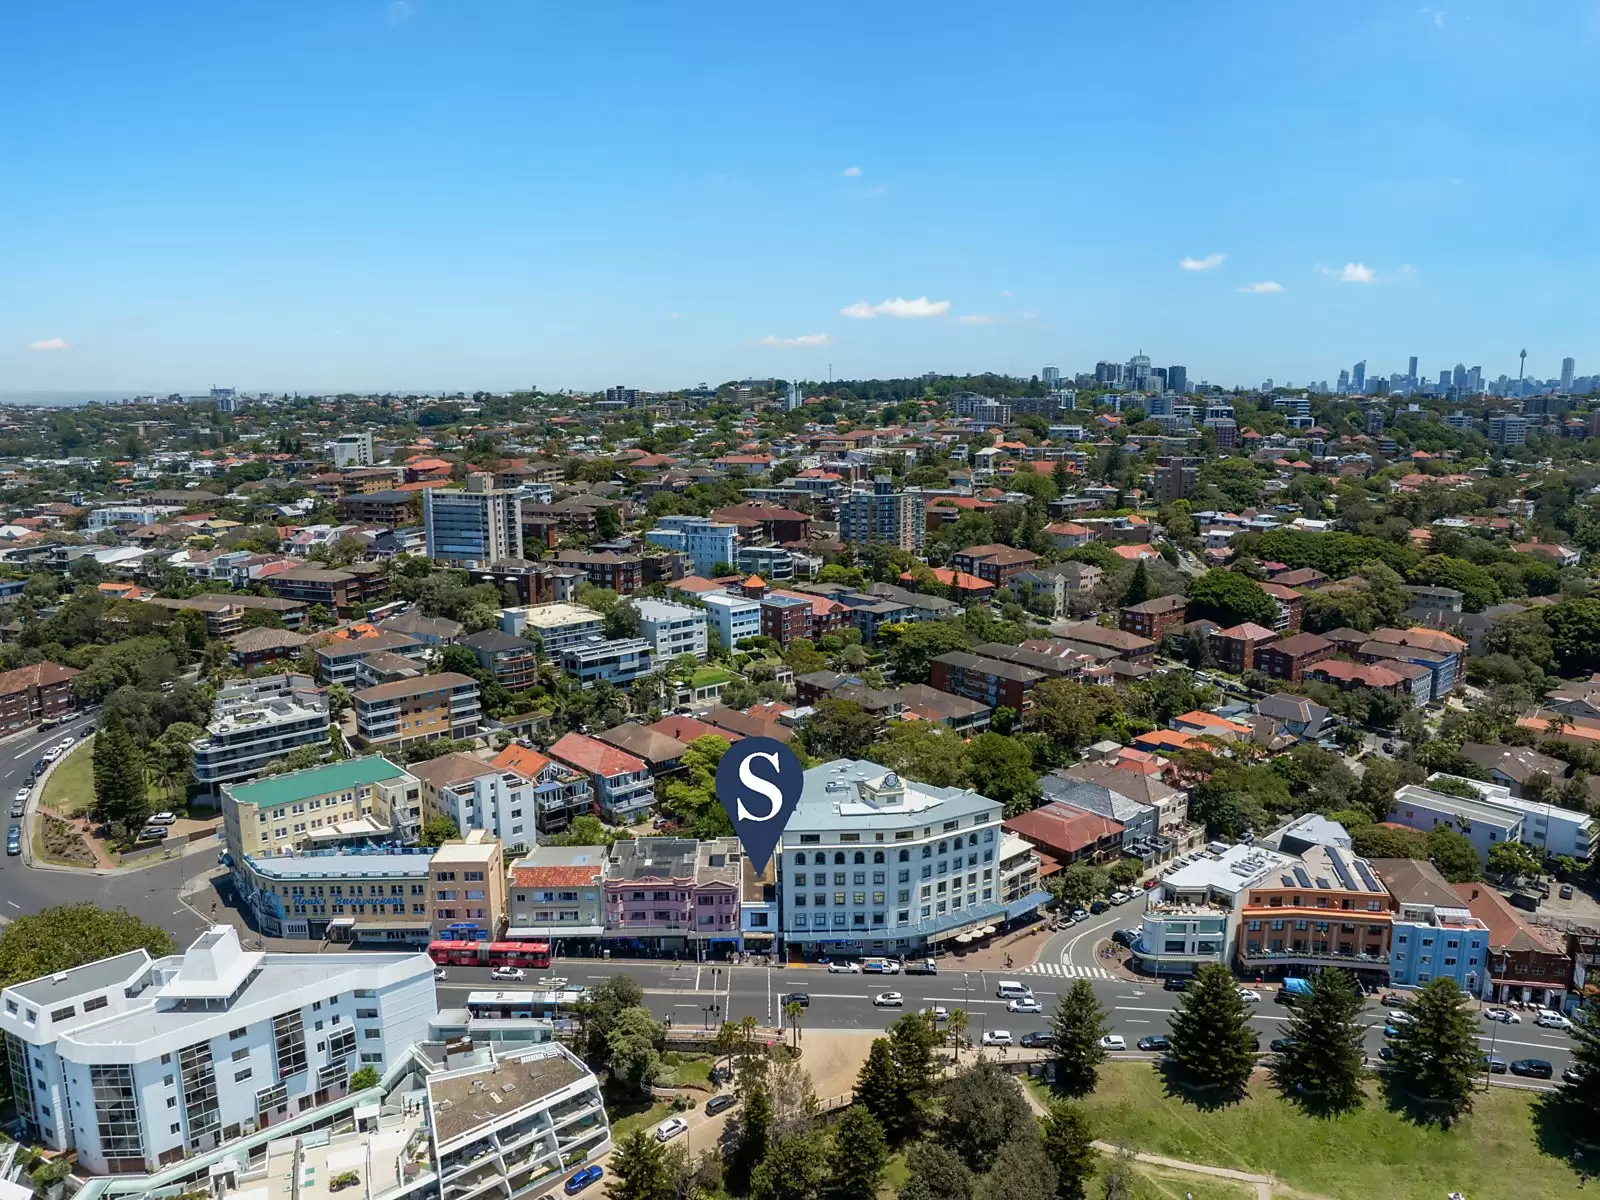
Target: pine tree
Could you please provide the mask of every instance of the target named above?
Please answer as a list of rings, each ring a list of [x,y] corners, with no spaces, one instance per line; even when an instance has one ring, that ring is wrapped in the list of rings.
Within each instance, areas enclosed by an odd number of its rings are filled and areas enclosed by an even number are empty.
[[[1098,1003],[1087,980],[1078,979],[1060,997],[1051,1028],[1055,1057],[1056,1087],[1069,1095],[1080,1096],[1095,1090],[1099,1065],[1105,1060],[1106,1052],[1099,1044],[1105,1032],[1105,1012]]]
[[[1048,1156],[1037,1125],[1030,1119],[1001,1149],[991,1170],[984,1180],[983,1200],[1056,1200],[1058,1186],[1057,1173]]]
[[[1093,1144],[1094,1133],[1086,1112],[1080,1105],[1066,1101],[1056,1101],[1043,1120],[1043,1134],[1046,1153],[1056,1172],[1056,1200],[1085,1200],[1087,1182],[1093,1177],[1097,1163],[1098,1153]]]
[[[96,794],[95,808],[103,820],[131,831],[141,826],[149,813],[149,804],[146,797],[144,757],[119,714],[114,711],[108,717],[105,726],[96,734],[93,752],[93,770]]]
[[[729,1162],[736,1180],[747,1185],[754,1171],[765,1157],[770,1147],[774,1110],[771,1094],[765,1082],[757,1082],[743,1089],[743,1103],[733,1140],[734,1149]]]
[[[865,1108],[858,1104],[848,1107],[836,1125],[829,1167],[832,1191],[848,1200],[872,1200],[876,1195],[889,1156],[883,1125]]]
[[[972,1200],[976,1180],[957,1155],[942,1144],[931,1141],[920,1141],[912,1145],[906,1156],[908,1178],[899,1195],[899,1200]]]
[[[1150,580],[1145,561],[1141,559],[1136,565],[1123,598],[1123,605],[1139,604],[1151,599],[1154,593],[1154,588]]]
[[[887,1130],[894,1130],[898,1108],[894,1063],[889,1041],[885,1038],[875,1038],[871,1045],[868,1057],[859,1071],[855,1091],[855,1099]]]
[[[1030,1109],[1016,1081],[993,1061],[979,1060],[946,1081],[942,1130],[946,1143],[959,1153],[968,1167],[979,1175],[991,1170],[1000,1151],[1023,1130],[1032,1130],[1034,1122]]]
[[[937,1082],[937,1066],[932,1055],[940,1037],[929,1018],[918,1011],[901,1016],[890,1027],[890,1049],[893,1061],[895,1088],[895,1121],[888,1128],[902,1135],[914,1133],[923,1126]]]
[[[609,1179],[606,1192],[607,1200],[672,1200],[672,1182],[666,1159],[665,1145],[644,1129],[636,1129],[624,1139],[613,1154],[609,1167]]]
[[[1395,1040],[1395,1055],[1387,1082],[1394,1097],[1403,1104],[1419,1105],[1446,1125],[1470,1109],[1483,1057],[1476,1038],[1477,1025],[1466,1006],[1466,998],[1450,977],[1442,977],[1422,987],[1406,1008],[1412,1020],[1401,1028],[1401,1036]]]
[[[1312,977],[1310,994],[1294,1006],[1287,1035],[1291,1045],[1277,1055],[1274,1065],[1275,1080],[1285,1093],[1319,1109],[1343,1111],[1358,1107],[1364,1099],[1363,1080],[1365,1058],[1363,1046],[1362,999],[1346,972],[1325,970]]]
[[[1170,1061],[1190,1085],[1236,1095],[1242,1092],[1255,1065],[1254,1048],[1255,1038],[1248,1025],[1247,1011],[1230,972],[1222,964],[1207,964],[1197,972],[1172,1019],[1170,1031]]]
[[[1572,1065],[1577,1073],[1574,1079],[1562,1082],[1560,1097],[1577,1113],[1586,1114],[1590,1120],[1600,1108],[1600,994],[1591,992],[1575,1014],[1571,1032],[1572,1050]]]
[[[773,1144],[752,1174],[749,1192],[751,1200],[819,1200],[826,1183],[827,1160],[820,1135],[811,1133],[787,1137]]]

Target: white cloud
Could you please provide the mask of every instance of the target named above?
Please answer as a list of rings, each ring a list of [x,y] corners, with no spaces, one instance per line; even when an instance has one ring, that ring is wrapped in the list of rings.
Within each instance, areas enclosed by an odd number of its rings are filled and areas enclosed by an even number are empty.
[[[29,343],[28,349],[32,351],[39,351],[44,352],[66,350],[71,348],[69,343],[65,339],[58,337]]]
[[[1281,284],[1271,280],[1254,282],[1236,289],[1240,292],[1263,294],[1280,292],[1284,290]]]
[[[887,299],[876,305],[870,305],[863,299],[840,310],[840,315],[856,319],[871,319],[882,316],[904,319],[923,318],[944,315],[952,304],[947,300],[932,301],[925,296],[914,299],[897,298]]]
[[[1221,264],[1225,259],[1225,254],[1217,253],[1198,259],[1187,256],[1180,260],[1180,268],[1189,271],[1201,271],[1213,269]]]
[[[1418,272],[1417,268],[1411,264],[1405,263],[1400,266],[1398,270],[1398,274],[1409,276],[1417,274]]]
[[[669,314],[669,320],[678,320],[680,316],[679,312],[674,311]]]
[[[1349,262],[1341,269],[1321,268],[1324,274],[1337,277],[1340,282],[1366,284],[1376,283],[1378,277],[1376,271],[1363,263]]]
[[[1005,289],[1001,292],[1004,297],[1011,297],[1012,293],[1011,289]]]
[[[392,0],[388,7],[388,18],[391,24],[396,25],[403,24],[409,20],[414,11],[412,4],[407,0]]]
[[[1435,28],[1441,30],[1445,27],[1446,11],[1423,6],[1417,10],[1419,15],[1430,18]]]
[[[1001,317],[985,314],[964,314],[955,318],[956,322],[961,324],[979,326],[993,325],[1000,323]]]
[[[833,338],[825,332],[791,337],[779,337],[772,335],[767,335],[756,340],[756,344],[776,348],[799,348],[825,346],[833,344]]]
[[[859,177],[862,173],[862,169],[858,166],[851,166],[842,170],[840,174],[845,177]]]

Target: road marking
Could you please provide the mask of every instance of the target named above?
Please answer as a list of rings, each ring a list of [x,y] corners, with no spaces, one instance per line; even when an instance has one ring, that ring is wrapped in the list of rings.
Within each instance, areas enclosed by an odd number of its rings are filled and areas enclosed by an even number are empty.
[[[1075,964],[1038,963],[1023,969],[1023,974],[1039,974],[1077,978],[1109,980],[1117,978],[1111,972],[1104,968],[1096,966],[1082,966]]]
[[[8,900],[7,902],[10,906],[19,910],[20,912],[20,905],[13,901]]]
[[[1152,1024],[1153,1022],[1147,1019],[1135,1018],[1130,1018],[1124,1023]]]

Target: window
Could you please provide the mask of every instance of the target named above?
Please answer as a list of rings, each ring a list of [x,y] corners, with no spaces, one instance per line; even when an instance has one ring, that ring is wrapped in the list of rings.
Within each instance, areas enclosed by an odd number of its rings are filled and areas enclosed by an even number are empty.
[[[71,1018],[76,1015],[76,1008],[73,1004],[51,1011],[51,1017],[52,1021],[63,1021]]]
[[[252,1077],[252,1069],[248,1067],[234,1073],[234,1079],[235,1083],[240,1083]]]

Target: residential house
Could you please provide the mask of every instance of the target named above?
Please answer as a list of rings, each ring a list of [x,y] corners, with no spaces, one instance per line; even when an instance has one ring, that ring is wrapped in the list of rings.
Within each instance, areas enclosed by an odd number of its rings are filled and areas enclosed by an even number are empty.
[[[1280,728],[1297,738],[1306,741],[1314,741],[1321,736],[1324,725],[1330,714],[1328,709],[1305,697],[1280,693],[1267,696],[1256,702],[1254,708],[1257,715],[1269,718]]]
[[[628,722],[593,735],[599,740],[623,750],[644,761],[654,777],[660,778],[680,769],[682,756],[687,748],[686,744],[651,727],[632,722]]]
[[[1457,883],[1452,887],[1471,914],[1488,929],[1488,985],[1482,994],[1493,1003],[1516,1001],[1563,1011],[1574,998],[1571,992],[1572,961],[1562,934],[1533,924],[1498,891],[1484,883]]]
[[[46,720],[57,721],[67,717],[73,706],[71,691],[72,680],[82,672],[77,669],[46,660],[0,673],[0,726],[7,730],[17,730]]]
[[[1332,642],[1311,633],[1296,633],[1254,648],[1252,660],[1254,668],[1276,679],[1297,682],[1303,677],[1306,670],[1334,654],[1336,648]]]
[[[576,816],[596,812],[592,782],[587,774],[568,765],[554,760],[523,742],[513,742],[494,756],[490,764],[501,770],[514,772],[532,783],[536,825],[539,833],[552,834],[565,830]]]
[[[587,775],[591,782],[595,799],[603,818],[613,823],[628,824],[650,807],[654,800],[654,786],[648,766],[643,760],[617,747],[579,733],[566,733],[548,751],[549,757]]]
[[[1524,787],[1533,777],[1542,776],[1547,782],[1563,779],[1567,769],[1566,762],[1540,753],[1527,746],[1490,745],[1467,742],[1460,747],[1461,754],[1488,772],[1493,782],[1509,789],[1512,796],[1522,797]]]
[[[1082,861],[1091,862],[1106,861],[1121,856],[1125,832],[1120,822],[1098,814],[1055,803],[1047,803],[1040,807],[1004,820],[1004,827],[1064,866]]]

